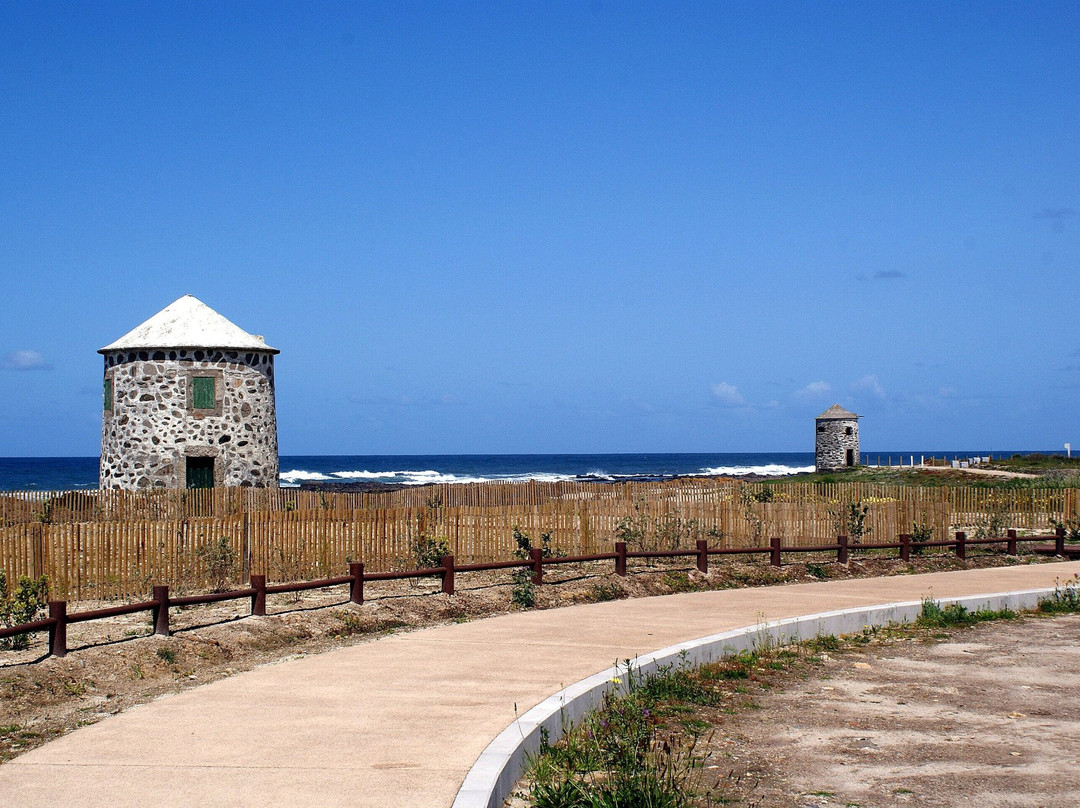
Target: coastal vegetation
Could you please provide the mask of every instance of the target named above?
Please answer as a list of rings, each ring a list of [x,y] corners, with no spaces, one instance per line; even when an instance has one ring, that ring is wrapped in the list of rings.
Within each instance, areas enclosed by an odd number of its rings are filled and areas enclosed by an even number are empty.
[[[716,753],[726,745],[715,738],[729,717],[760,708],[757,698],[820,669],[827,659],[870,644],[950,640],[949,632],[999,620],[1015,620],[1024,615],[1009,609],[972,611],[959,604],[944,605],[927,598],[915,623],[868,628],[849,636],[822,635],[801,643],[780,646],[763,642],[751,651],[734,654],[722,660],[691,667],[670,666],[644,676],[628,660],[621,666],[626,670],[596,709],[589,711],[555,743],[545,734],[511,804],[531,808],[619,808],[623,806],[663,806],[669,808],[708,808],[742,801],[748,786],[734,776],[734,763]],[[1080,580],[1064,581],[1027,617],[1080,613]]]
[[[927,459],[927,465],[898,465],[894,466],[864,465],[842,471],[800,474],[794,477],[762,482],[771,485],[793,479],[806,484],[832,484],[846,482],[857,482],[926,487],[948,487],[969,486],[983,488],[1080,488],[1080,458],[1035,453],[1031,454],[1015,454],[1005,458],[994,458],[988,462],[979,464],[975,470],[952,467],[950,463],[939,461],[932,463]],[[978,471],[1004,472],[1004,475],[982,475]],[[1016,477],[1008,475],[1025,475]]]

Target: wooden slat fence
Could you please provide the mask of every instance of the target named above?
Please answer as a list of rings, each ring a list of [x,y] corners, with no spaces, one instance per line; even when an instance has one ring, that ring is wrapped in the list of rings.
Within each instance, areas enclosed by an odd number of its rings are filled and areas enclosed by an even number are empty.
[[[1007,527],[1042,530],[1077,513],[1077,489],[927,488],[859,483],[811,484],[794,482],[764,485],[712,479],[650,483],[495,483],[436,486],[381,493],[335,494],[284,489],[217,489],[210,491],[91,492],[0,495],[0,566],[12,581],[19,576],[48,575],[54,595],[72,600],[130,598],[144,593],[151,583],[166,584],[178,592],[205,590],[213,584],[212,568],[218,542],[223,539],[233,562],[229,570],[235,582],[257,573],[275,581],[303,580],[337,574],[349,561],[363,561],[372,572],[415,567],[413,547],[418,536],[445,537],[460,563],[483,563],[510,558],[516,549],[511,530],[517,525],[537,542],[542,532],[552,532],[555,547],[574,556],[606,551],[617,538],[648,549],[692,548],[702,538],[715,547],[759,546],[775,536],[791,547],[811,545],[853,532],[837,518],[853,502],[867,506],[865,541],[892,541],[918,522],[932,527],[936,538],[958,529],[999,531]]]

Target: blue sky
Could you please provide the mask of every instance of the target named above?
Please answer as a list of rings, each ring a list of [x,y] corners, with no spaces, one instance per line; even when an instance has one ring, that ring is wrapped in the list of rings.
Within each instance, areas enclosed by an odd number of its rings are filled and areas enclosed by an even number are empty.
[[[1062,3],[195,3],[9,3],[0,15],[0,455],[96,455],[100,440],[101,348],[187,292],[277,347],[278,433],[283,454],[811,451],[814,415],[836,401],[862,414],[863,449],[1012,449],[1080,445],[1080,294],[1080,4]]]

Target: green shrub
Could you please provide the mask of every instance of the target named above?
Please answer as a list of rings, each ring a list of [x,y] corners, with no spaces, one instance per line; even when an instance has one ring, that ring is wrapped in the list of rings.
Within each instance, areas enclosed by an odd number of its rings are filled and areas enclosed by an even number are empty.
[[[429,537],[422,534],[413,545],[413,554],[416,567],[421,569],[442,567],[442,558],[452,553],[447,539],[442,537]]]
[[[0,569],[0,623],[6,627],[28,623],[43,617],[48,598],[49,587],[46,576],[35,579],[21,576],[14,591],[10,593],[5,572]],[[24,650],[29,647],[29,634],[21,634],[0,641],[0,649]]]
[[[910,536],[911,542],[926,542],[933,541],[933,526],[926,523],[913,523],[912,531]],[[910,552],[916,555],[921,555],[925,548],[921,546],[911,545]]]
[[[534,608],[536,599],[535,585],[532,581],[533,571],[527,567],[515,571],[512,575],[511,603],[524,608]]]

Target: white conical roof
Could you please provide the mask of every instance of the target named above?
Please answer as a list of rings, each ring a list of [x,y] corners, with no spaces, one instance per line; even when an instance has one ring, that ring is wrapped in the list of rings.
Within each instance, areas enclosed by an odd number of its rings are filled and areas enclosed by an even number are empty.
[[[126,350],[142,350],[152,348],[219,348],[269,352],[277,354],[279,350],[266,345],[263,337],[248,333],[191,295],[186,294],[114,342],[100,349],[99,353]]]

